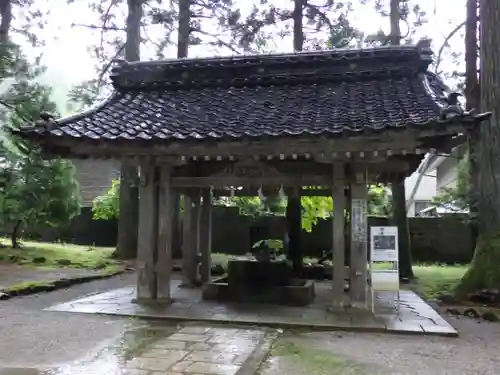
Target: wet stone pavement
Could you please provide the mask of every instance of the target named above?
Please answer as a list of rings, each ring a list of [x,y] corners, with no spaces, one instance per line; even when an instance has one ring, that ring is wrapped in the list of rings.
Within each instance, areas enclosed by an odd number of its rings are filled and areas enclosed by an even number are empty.
[[[395,310],[395,293],[378,293],[375,300],[376,310],[375,315],[368,311],[363,313],[348,311],[335,312],[330,310],[331,285],[327,282],[317,282],[315,288],[315,301],[311,305],[303,307],[295,307],[276,305],[236,303],[220,303],[203,300],[199,289],[179,288],[180,281],[173,279],[171,292],[174,300],[172,304],[167,306],[155,305],[139,305],[132,302],[136,294],[135,286],[130,286],[52,306],[46,311],[52,311],[139,317],[153,319],[162,319],[166,321],[198,321],[207,324],[226,323],[243,325],[278,326],[282,328],[311,328],[325,330],[348,330],[377,332],[406,333],[433,335],[456,336],[457,332],[446,320],[412,291],[400,291],[399,311]]]
[[[261,339],[262,331],[248,330],[240,330],[225,328],[186,327],[165,339],[157,341],[151,348],[129,362],[125,366],[136,371],[132,373],[145,374],[149,371],[167,371],[172,374],[208,374],[235,375],[256,347]]]
[[[381,333],[317,332],[296,329],[280,331],[249,326],[219,325],[213,323],[174,323],[163,320],[145,320],[114,315],[65,313],[54,311],[42,311],[48,307],[68,301],[101,296],[105,292],[126,287],[134,283],[137,277],[131,273],[112,278],[79,285],[49,293],[43,293],[0,302],[0,375],[172,375],[218,375],[236,372],[236,375],[414,375],[467,375],[472,374],[497,375],[500,364],[500,324],[481,322],[466,318],[445,317],[461,333],[459,338],[418,335],[389,335]],[[415,301],[416,310],[423,311],[422,303]],[[181,310],[186,315],[189,311],[187,307]],[[278,313],[275,320],[284,318]]]
[[[236,375],[245,366],[252,367],[251,355],[266,341],[266,330],[229,327],[186,326],[177,328],[166,326],[161,326],[151,323],[145,328],[129,332],[135,338],[123,339],[117,345],[110,344],[89,358],[71,364],[67,364],[55,369],[46,369],[43,375],[194,375]],[[0,375],[30,375],[30,372],[12,372],[0,370]],[[251,375],[257,369],[249,368]]]

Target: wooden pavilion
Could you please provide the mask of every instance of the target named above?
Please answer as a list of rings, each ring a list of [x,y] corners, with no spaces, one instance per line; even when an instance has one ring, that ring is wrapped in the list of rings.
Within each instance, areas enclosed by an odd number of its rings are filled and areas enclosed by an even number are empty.
[[[333,274],[332,305],[365,306],[369,295],[367,279],[367,184],[403,179],[415,170],[426,152],[449,152],[455,138],[464,134],[487,116],[463,112],[455,97],[435,74],[427,72],[433,56],[427,41],[416,45],[297,53],[170,60],[119,64],[112,70],[113,94],[98,107],[61,120],[47,119],[17,132],[20,136],[35,141],[47,154],[70,158],[118,158],[139,167],[139,230],[137,301],[170,301],[172,196],[176,189],[185,194],[183,228],[183,261],[186,283],[194,282],[198,250],[202,257],[201,275],[204,282],[210,278],[211,197],[213,192],[232,187],[243,187],[254,193],[258,188],[285,189],[289,197],[298,198],[302,186],[319,186],[334,198],[333,241]],[[345,273],[345,249],[347,243],[350,256],[349,276]],[[344,292],[344,280],[348,276],[351,285],[348,297]],[[345,241],[347,208],[350,239]]]

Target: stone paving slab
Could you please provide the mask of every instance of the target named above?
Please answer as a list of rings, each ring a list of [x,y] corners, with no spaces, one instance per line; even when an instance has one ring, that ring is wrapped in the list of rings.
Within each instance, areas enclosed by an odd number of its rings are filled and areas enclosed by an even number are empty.
[[[198,374],[217,375],[236,375],[242,368],[253,352],[260,344],[265,335],[264,330],[214,327],[186,326],[175,333],[152,343],[149,347],[124,364],[127,370],[137,374],[153,375],[168,374],[187,374],[194,375]]]
[[[46,310],[85,313],[93,313],[184,321],[196,321],[313,329],[326,330],[343,330],[379,332],[425,334],[449,336],[457,336],[458,332],[433,309],[412,291],[401,291],[400,296],[399,311],[395,310],[394,293],[378,293],[375,300],[375,314],[355,312],[329,312],[329,299],[331,288],[328,282],[316,283],[316,302],[308,307],[292,307],[275,305],[222,303],[201,300],[201,290],[179,288],[180,281],[172,281],[173,304],[166,306],[156,305],[140,305],[132,303],[135,293],[135,287],[131,286],[53,306]],[[202,344],[204,335],[191,335],[190,339],[199,339]]]
[[[158,334],[161,329],[149,328],[157,334],[154,339],[128,353],[106,350],[106,354],[102,354],[90,360],[86,360],[68,365],[63,368],[50,370],[43,375],[213,375],[230,375],[253,374],[257,369],[263,358],[259,358],[258,362],[253,361],[256,352],[268,341],[273,339],[276,335],[271,331],[263,329],[213,326],[199,326],[187,325],[173,331],[164,330]]]

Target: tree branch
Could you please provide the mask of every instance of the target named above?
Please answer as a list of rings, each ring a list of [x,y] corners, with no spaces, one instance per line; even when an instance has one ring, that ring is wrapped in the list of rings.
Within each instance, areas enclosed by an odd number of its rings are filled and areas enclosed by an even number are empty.
[[[89,24],[84,24],[72,23],[71,27],[83,27],[92,29],[96,29],[104,31],[125,31],[125,28],[123,28],[112,26],[107,26],[103,25],[101,26],[92,24],[88,25]]]
[[[14,112],[19,118],[28,123],[30,123],[34,121],[34,119],[29,118],[19,110],[16,106],[9,103],[5,101],[0,99],[0,105],[5,107],[10,110],[14,111]]]
[[[203,35],[211,37],[215,39],[217,41],[210,43],[216,45],[223,46],[229,49],[233,52],[237,54],[241,54],[241,52],[232,45],[229,43],[221,39],[217,36],[207,32],[200,29],[193,29],[192,32],[197,32]]]
[[[97,80],[96,86],[97,90],[98,92],[104,80],[105,75],[108,71],[116,58],[121,54],[125,47],[125,43],[123,43],[118,49],[113,57],[106,64],[101,71]]]
[[[440,47],[438,51],[436,62],[435,71],[436,74],[439,74],[439,68],[442,61],[442,55],[444,51],[444,50],[449,44],[450,39],[461,29],[465,26],[466,22],[467,21],[463,21],[463,22],[456,26],[447,36]]]
[[[104,28],[108,27],[107,24],[111,10],[117,3],[117,0],[113,0],[111,1],[110,1],[109,5],[104,14],[101,18],[103,20],[100,35],[100,46],[102,50],[104,43],[104,32],[106,31]]]

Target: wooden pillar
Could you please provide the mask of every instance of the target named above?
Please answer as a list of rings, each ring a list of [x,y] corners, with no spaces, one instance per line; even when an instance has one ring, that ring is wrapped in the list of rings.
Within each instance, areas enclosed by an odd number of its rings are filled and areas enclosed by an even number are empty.
[[[182,263],[183,277],[183,286],[188,287],[193,287],[196,285],[197,267],[197,260],[196,262],[197,255],[196,251],[197,245],[197,238],[195,230],[196,228],[197,214],[192,195],[186,194],[184,196],[183,234],[182,247],[183,259]]]
[[[172,248],[172,257],[177,259],[182,257],[181,240],[182,233],[181,232],[181,228],[180,201],[181,195],[178,190],[173,190],[171,194],[171,198],[172,202],[171,204],[172,216],[172,234],[171,238]]]
[[[152,300],[157,297],[156,270],[155,271],[158,225],[158,187],[156,177],[156,169],[154,165],[150,164],[145,164],[140,167],[139,176],[139,212],[138,235],[138,243],[137,266],[138,273],[137,286],[137,302]]]
[[[171,298],[170,293],[170,284],[172,269],[172,244],[173,222],[174,213],[172,209],[173,198],[173,194],[171,186],[171,165],[164,165],[159,168],[159,191],[158,208],[159,212],[158,217],[158,244],[157,249],[158,253],[156,261],[157,291],[157,301],[169,302]]]
[[[201,265],[200,275],[202,284],[210,282],[211,270],[211,242],[212,220],[212,197],[211,190],[208,188],[202,190],[202,202],[200,216],[200,243]]]
[[[333,297],[333,306],[343,307],[345,300],[344,290],[345,280],[345,237],[344,233],[345,225],[345,208],[346,204],[345,187],[345,167],[343,163],[335,163],[333,166],[333,179],[332,194],[334,211],[332,220],[333,230],[332,247],[333,245],[333,277],[332,281]]]
[[[289,243],[288,244],[288,251],[287,258],[292,262],[293,274],[296,276],[300,276],[302,268],[303,256],[302,257],[301,236],[302,229],[301,216],[301,206],[300,187],[291,188],[291,194],[288,199],[286,210],[286,219]]]
[[[199,281],[200,271],[199,267],[200,253],[200,232],[201,210],[201,191],[202,190],[198,189],[193,197],[193,216],[196,220],[193,220],[192,234],[195,238],[194,261],[194,272],[192,276],[192,284],[198,285]]]
[[[367,282],[367,262],[368,258],[367,247],[368,243],[367,212],[367,187],[364,175],[363,173],[358,173],[351,186],[351,194],[352,198],[351,207],[351,243],[350,266],[350,297],[352,306],[358,308],[367,308],[368,289]]]

